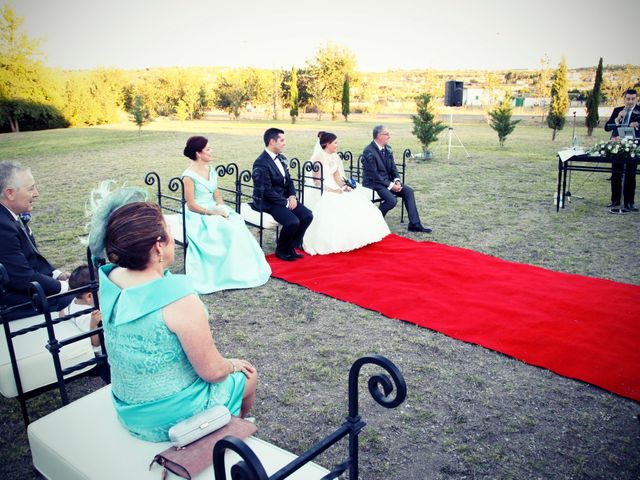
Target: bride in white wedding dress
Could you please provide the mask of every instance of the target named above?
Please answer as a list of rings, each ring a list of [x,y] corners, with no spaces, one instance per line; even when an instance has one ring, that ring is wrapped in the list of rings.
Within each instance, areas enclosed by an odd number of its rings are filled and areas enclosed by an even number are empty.
[[[323,193],[313,209],[314,218],[303,239],[303,250],[311,255],[351,251],[380,240],[391,233],[379,209],[375,207],[367,197],[346,185],[344,171],[341,160],[337,153],[338,144],[336,135],[328,132],[319,132],[317,143],[310,161],[322,163],[323,181]]]

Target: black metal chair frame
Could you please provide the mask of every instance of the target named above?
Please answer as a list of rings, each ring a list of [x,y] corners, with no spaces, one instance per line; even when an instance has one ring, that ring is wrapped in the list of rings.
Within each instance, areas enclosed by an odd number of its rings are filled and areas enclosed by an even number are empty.
[[[186,269],[186,258],[188,247],[188,239],[186,233],[186,202],[184,192],[184,183],[181,177],[174,177],[169,180],[168,185],[169,191],[173,193],[178,192],[179,196],[170,195],[162,192],[162,187],[160,177],[157,173],[152,171],[145,174],[145,184],[151,186],[156,185],[156,200],[161,209],[181,215],[182,233],[182,237],[183,241],[176,240],[176,243],[182,247],[183,251],[183,270]],[[170,205],[166,204],[165,200],[172,202]],[[174,206],[177,203],[179,207]]]
[[[65,379],[66,375],[90,366],[103,366],[103,379],[108,382],[109,375],[106,360],[106,352],[102,327],[61,340],[55,337],[54,325],[81,316],[99,308],[98,294],[98,282],[94,272],[92,259],[89,250],[88,257],[90,268],[90,283],[82,287],[62,293],[55,294],[47,297],[38,282],[31,282],[29,294],[32,300],[26,303],[10,307],[6,306],[2,300],[9,279],[5,268],[0,263],[0,321],[3,325],[15,383],[22,415],[26,427],[30,422],[26,401],[48,391],[58,388],[61,396],[62,406],[69,403],[66,387],[66,382],[76,380],[85,376],[94,374],[94,368],[78,375]],[[13,343],[14,338],[40,329],[47,328],[48,341],[45,347],[52,355],[57,381],[24,393],[15,350]],[[102,350],[100,355],[62,370],[60,359],[60,350],[65,346],[98,334]],[[94,305],[73,314],[52,319],[49,302],[88,292],[93,292]],[[10,325],[11,321],[43,314],[46,321],[21,329],[12,331]],[[8,319],[11,313],[28,305],[32,305],[34,310],[18,318]]]
[[[347,174],[356,180],[360,183],[362,174],[364,157],[361,155],[359,156],[355,166],[353,163],[353,154],[349,151],[345,151],[343,152],[338,152],[338,154],[342,160],[348,164],[348,168],[344,168],[346,174]],[[402,163],[396,163],[396,167],[400,176],[402,182],[404,185],[407,165],[407,161],[412,155],[410,149],[403,150]],[[399,222],[404,223],[404,218],[405,206],[404,199],[400,198],[401,206],[400,210],[401,214]],[[372,191],[371,201],[374,203],[381,203],[381,198],[375,198],[375,191]]]
[[[350,480],[357,480],[359,474],[358,459],[358,436],[366,424],[361,418],[358,411],[358,380],[361,368],[368,363],[382,367],[389,375],[382,373],[371,376],[368,380],[368,390],[376,402],[386,408],[394,408],[402,404],[406,397],[407,387],[403,376],[397,367],[388,359],[379,355],[370,355],[356,360],[350,370],[348,388],[348,415],[340,427],[297,458],[270,476],[267,476],[265,469],[253,451],[241,440],[232,436],[228,436],[217,442],[213,450],[214,477],[219,480],[226,480],[225,462],[224,458],[226,449],[231,449],[241,457],[243,460],[231,467],[231,477],[235,480],[278,480],[286,478],[345,437],[349,437],[348,455],[345,461],[334,467],[322,480],[335,479],[348,470]],[[391,399],[391,395],[395,388],[395,396]]]

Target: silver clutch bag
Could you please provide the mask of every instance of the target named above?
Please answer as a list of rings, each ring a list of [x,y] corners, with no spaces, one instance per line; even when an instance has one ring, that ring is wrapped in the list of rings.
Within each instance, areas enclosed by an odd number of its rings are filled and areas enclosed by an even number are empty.
[[[206,410],[197,414],[178,423],[169,429],[168,433],[171,444],[176,448],[180,448],[193,442],[208,434],[221,428],[231,421],[231,414],[227,407],[220,405]]]

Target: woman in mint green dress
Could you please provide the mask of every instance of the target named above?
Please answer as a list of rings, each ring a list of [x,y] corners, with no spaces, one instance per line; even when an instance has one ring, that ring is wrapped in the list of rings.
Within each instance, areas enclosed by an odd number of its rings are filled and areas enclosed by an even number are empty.
[[[102,266],[99,273],[101,311],[112,379],[112,399],[120,422],[136,437],[149,441],[167,441],[169,428],[180,421],[213,406],[225,404],[234,415],[246,416],[253,402],[257,380],[256,369],[246,360],[224,358],[217,349],[212,337],[205,308],[193,290],[190,279],[183,275],[172,275],[166,269],[174,260],[174,241],[169,227],[164,223],[162,213],[157,204],[135,201],[119,208],[110,215],[103,239],[107,257],[113,263]]]
[[[195,136],[188,139],[183,154],[192,160],[191,166],[182,173],[183,177],[187,207],[186,214],[186,232],[188,240],[188,248],[186,258],[186,273],[192,280],[195,289],[200,295],[228,289],[236,289],[257,287],[267,282],[271,274],[271,270],[259,245],[247,228],[242,217],[225,205],[217,186],[217,174],[211,166],[212,154],[206,138],[201,136]]]

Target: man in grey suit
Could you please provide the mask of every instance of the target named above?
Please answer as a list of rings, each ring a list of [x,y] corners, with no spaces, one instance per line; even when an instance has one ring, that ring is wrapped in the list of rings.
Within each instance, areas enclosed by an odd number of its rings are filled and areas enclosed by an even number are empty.
[[[394,161],[392,148],[388,145],[390,136],[388,129],[381,125],[376,125],[373,130],[373,141],[363,150],[363,175],[362,182],[364,186],[372,189],[379,195],[382,200],[380,207],[383,216],[397,205],[397,197],[402,197],[407,208],[409,220],[408,231],[430,233],[433,229],[424,227],[421,223],[412,188],[402,184]]]

